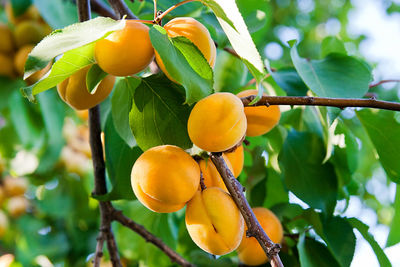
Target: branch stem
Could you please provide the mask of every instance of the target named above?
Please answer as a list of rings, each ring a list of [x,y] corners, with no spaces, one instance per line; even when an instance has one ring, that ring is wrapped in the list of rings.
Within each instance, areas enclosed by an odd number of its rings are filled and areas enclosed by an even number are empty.
[[[113,10],[114,10],[120,20],[123,16],[125,16],[126,15],[128,19],[138,19],[138,17],[134,15],[123,0],[108,0]]]

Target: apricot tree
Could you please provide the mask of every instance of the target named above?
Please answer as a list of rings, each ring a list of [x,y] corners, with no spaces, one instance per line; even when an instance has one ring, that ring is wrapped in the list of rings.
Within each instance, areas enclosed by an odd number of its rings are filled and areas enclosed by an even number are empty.
[[[222,266],[270,264],[274,266],[349,266],[353,259],[357,231],[372,245],[381,266],[391,266],[390,261],[360,219],[346,216],[337,206],[339,202],[349,204],[351,197],[372,198],[365,188],[365,179],[381,169],[387,183],[399,183],[400,127],[396,111],[400,111],[399,95],[383,96],[378,101],[374,90],[386,80],[373,85],[371,67],[362,59],[349,55],[341,39],[330,36],[311,44],[306,39],[289,41],[284,60],[275,65],[262,58],[258,51],[273,40],[265,34],[270,23],[283,12],[291,12],[290,8],[263,1],[206,0],[164,1],[135,1],[109,0],[110,7],[100,0],[76,0],[76,5],[69,6],[78,14],[77,21],[65,23],[49,35],[37,11],[28,5],[17,15],[9,2],[5,9],[14,28],[0,27],[0,35],[6,37],[0,43],[0,74],[10,77],[10,88],[21,88],[22,95],[37,105],[31,104],[10,89],[3,96],[16,106],[0,101],[0,111],[10,113],[15,125],[8,132],[0,129],[0,137],[11,139],[15,129],[24,146],[36,150],[41,160],[33,171],[38,202],[46,196],[46,174],[57,171],[58,157],[84,159],[88,153],[93,163],[93,183],[88,183],[100,213],[100,227],[95,226],[97,218],[84,222],[77,216],[82,228],[96,229],[97,239],[87,248],[93,253],[87,260],[98,266],[107,257],[115,267],[143,262],[151,266],[170,266],[172,261],[183,266]],[[68,145],[72,149],[65,152],[60,137],[64,123],[64,111],[88,109],[89,138],[80,143]],[[22,195],[26,190],[25,178],[3,178],[0,188],[6,196],[7,215],[16,217],[37,212]],[[391,225],[387,247],[400,242],[399,230],[395,226],[399,220],[400,190],[396,190],[396,203],[390,203],[392,215],[384,222]],[[319,60],[300,57],[298,50],[306,51],[317,44],[322,55]],[[0,235],[4,234],[9,223],[7,216],[0,212]],[[80,215],[93,212],[87,204],[80,206],[76,200]],[[14,147],[3,146],[0,155],[14,155]],[[137,233],[141,239],[127,240],[128,230]],[[25,82],[14,79],[23,66]],[[356,107],[351,116],[345,113],[348,107]],[[11,52],[20,49],[12,64]],[[1,170],[0,177],[4,173],[17,176],[13,171]],[[294,196],[301,200],[303,205],[293,203]],[[21,262],[32,265],[27,255]],[[55,25],[61,19],[48,17]],[[46,209],[45,204],[39,204],[39,212]],[[75,165],[69,172],[81,172]],[[59,97],[52,92],[57,86]],[[70,264],[82,264],[78,259]],[[9,183],[17,185],[12,191]],[[68,188],[77,185],[72,181]],[[26,127],[37,123],[38,127]],[[84,148],[90,142],[90,150]]]

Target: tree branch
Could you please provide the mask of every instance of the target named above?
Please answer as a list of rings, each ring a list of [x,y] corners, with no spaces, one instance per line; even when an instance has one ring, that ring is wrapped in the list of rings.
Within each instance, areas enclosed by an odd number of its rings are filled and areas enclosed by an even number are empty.
[[[369,88],[377,87],[378,86],[385,83],[398,82],[400,82],[400,79],[389,79],[387,80],[382,80],[380,81],[369,85]]]
[[[234,177],[232,173],[227,166],[225,161],[222,156],[222,153],[211,153],[210,157],[212,161],[216,167],[222,178],[229,192],[240,211],[248,227],[247,234],[248,237],[255,237],[263,249],[267,256],[271,261],[272,267],[284,267],[280,259],[278,254],[280,250],[280,245],[273,242],[269,238],[262,228],[252,210],[245,197],[243,193],[243,188],[239,181]]]
[[[120,17],[116,15],[112,9],[103,2],[98,0],[92,0],[90,1],[92,10],[102,16],[107,17],[114,18],[112,19],[118,20],[119,18]]]
[[[298,96],[263,96],[259,101],[251,106],[255,106],[284,105],[297,105],[320,106],[328,106],[340,108],[342,109],[348,107],[364,107],[382,109],[397,111],[400,111],[400,103],[394,102],[376,100],[375,98],[365,99],[339,98],[326,98],[320,97]],[[255,99],[255,95],[245,97],[241,98],[244,106],[250,106],[251,101]]]
[[[114,209],[113,219],[117,221],[123,225],[129,228],[143,237],[146,241],[151,243],[158,247],[161,250],[170,258],[172,262],[176,262],[178,264],[182,266],[189,267],[194,267],[194,265],[190,263],[183,258],[178,254],[166,245],[162,240],[155,236],[145,229],[142,225],[138,224],[132,220],[125,216],[124,216],[122,212]]]
[[[134,15],[123,0],[108,0],[113,10],[114,10],[120,20],[123,16],[125,16],[126,15],[128,19],[138,19],[138,17]]]

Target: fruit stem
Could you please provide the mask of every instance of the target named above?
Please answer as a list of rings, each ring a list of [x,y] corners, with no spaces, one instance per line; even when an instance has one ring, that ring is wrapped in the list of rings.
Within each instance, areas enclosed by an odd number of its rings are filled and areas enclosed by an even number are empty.
[[[156,21],[157,15],[157,0],[153,0],[154,8],[154,18],[153,16],[154,20],[155,21]]]
[[[200,170],[200,186],[202,191],[206,189],[207,188],[204,182],[204,179],[203,174]]]
[[[164,17],[165,16],[170,12],[176,8],[184,4],[195,1],[199,1],[197,0],[185,0],[183,1],[178,3],[174,5],[169,8],[164,12],[156,17],[154,20],[157,24],[161,21]]]
[[[135,20],[135,22],[137,22],[149,24],[155,24],[155,21],[149,20]]]

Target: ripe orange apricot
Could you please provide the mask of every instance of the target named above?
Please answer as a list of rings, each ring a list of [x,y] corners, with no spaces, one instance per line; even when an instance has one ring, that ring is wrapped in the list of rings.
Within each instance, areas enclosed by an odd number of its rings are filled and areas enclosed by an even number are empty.
[[[182,149],[176,146],[170,145],[162,145],[150,149],[144,152],[136,161],[132,169],[131,176],[131,185],[136,196],[141,203],[152,211],[165,213],[180,210],[193,196],[197,190],[200,180],[200,170],[198,164]]]
[[[195,145],[204,150],[211,152],[221,152],[229,149],[236,145],[241,140],[245,133],[247,124],[245,115],[243,105],[240,99],[231,93],[215,93],[197,102],[192,110],[188,120],[188,131],[190,139]]]
[[[229,192],[228,191],[218,171],[213,162],[209,158],[207,161],[203,159],[202,158],[199,162],[200,169],[202,173],[204,181],[205,186],[208,187],[218,187],[225,191],[225,192]],[[232,165],[225,155],[223,155],[223,157],[230,170],[233,171]]]
[[[15,178],[10,176],[8,176],[3,180],[3,184],[4,190],[5,192],[8,197],[23,195],[26,191],[28,187],[28,181],[23,177],[19,177]]]
[[[243,168],[244,162],[244,156],[243,145],[239,145],[235,150],[235,151],[228,153],[224,153],[224,156],[228,159],[231,164],[233,169],[233,173],[235,177],[238,177],[240,174]]]
[[[187,204],[185,220],[187,229],[192,239],[200,248],[209,253],[216,255],[223,255],[229,253],[238,247],[242,239],[244,228],[244,220],[236,205],[229,194],[225,192],[219,187],[209,187],[202,191],[197,191],[194,197]]]
[[[132,75],[144,70],[151,62],[154,57],[154,50],[151,43],[149,35],[149,28],[143,24],[134,20],[126,20],[126,24],[123,29],[113,32],[104,39],[98,41],[95,46],[95,57],[100,67],[107,73],[117,76],[125,76]]]
[[[8,19],[8,20],[14,24],[16,24],[25,20],[37,20],[40,18],[40,14],[36,7],[33,5],[32,5],[22,14],[18,16],[15,16],[13,11],[12,6],[10,2],[7,2],[5,6],[5,11],[7,15]]]
[[[35,44],[41,41],[46,35],[46,30],[42,24],[34,20],[28,20],[20,23],[16,26],[14,34],[17,47],[21,47],[28,44]]]
[[[8,219],[5,213],[1,210],[0,211],[0,239],[5,234],[8,228],[9,223],[8,220]]]
[[[8,54],[2,53],[0,51],[0,76],[6,76],[11,78],[15,76],[13,66],[13,59]]]
[[[0,52],[6,53],[10,53],[13,51],[14,47],[14,39],[12,31],[10,29],[6,24],[0,23]]]
[[[100,83],[97,87],[96,91],[93,94],[89,93],[86,84],[86,76],[90,66],[88,66],[80,70],[79,70],[56,86],[59,94],[63,101],[72,107],[78,110],[88,109],[93,107],[105,100],[112,90],[115,82],[115,77],[110,75],[106,76]]]
[[[168,23],[164,25],[164,29],[165,29],[169,37],[183,36],[187,38],[198,48],[210,65],[213,68],[215,63],[216,57],[216,49],[215,44],[211,37],[209,32],[205,26],[196,20],[190,17],[179,17],[171,20]],[[158,53],[155,51],[156,60],[160,68],[168,78],[172,81],[176,82],[169,74],[166,69]]]
[[[253,266],[262,264],[267,262],[268,259],[258,241],[253,237],[246,237],[247,226],[245,229],[243,238],[241,243],[237,250],[240,261],[245,264]],[[261,226],[271,240],[275,243],[280,243],[283,238],[283,229],[281,224],[279,220],[270,210],[263,207],[252,208],[254,213]]]
[[[28,200],[25,197],[21,196],[16,196],[11,198],[10,198],[7,203],[7,209],[10,216],[16,218],[26,213],[27,208],[28,208],[29,204]]]
[[[272,105],[268,107],[264,106],[252,107],[246,107],[244,108],[248,124],[246,134],[248,136],[258,136],[264,134],[268,132],[279,122],[280,116],[280,110],[278,105]],[[239,97],[245,97],[251,95],[257,95],[259,91],[255,90],[248,90],[240,92],[236,95]]]

